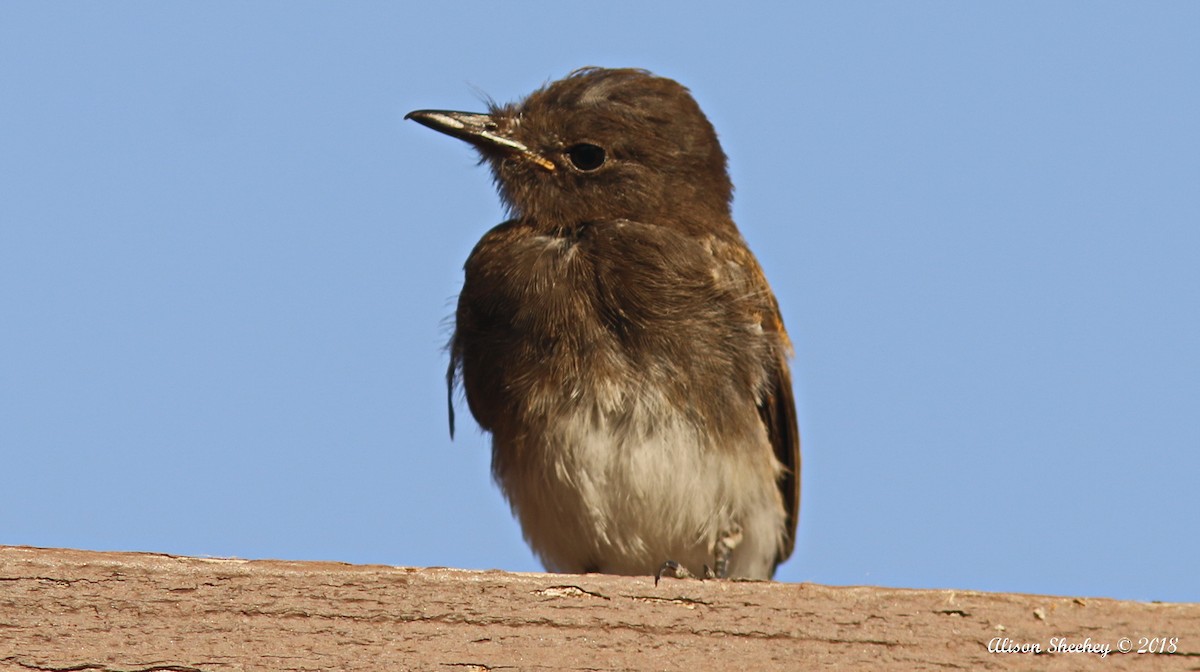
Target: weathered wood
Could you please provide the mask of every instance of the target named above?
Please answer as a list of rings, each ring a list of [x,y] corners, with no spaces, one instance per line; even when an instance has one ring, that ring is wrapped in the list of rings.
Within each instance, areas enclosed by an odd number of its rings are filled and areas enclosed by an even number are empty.
[[[580,670],[839,669],[904,670],[937,669],[1006,670],[1200,670],[1200,606],[981,592],[665,579],[657,588],[650,578],[481,572],[438,568],[419,569],[312,562],[252,561],[0,546],[0,670],[204,670],[469,670],[514,669]],[[1116,652],[1123,637],[1137,649],[1142,638],[1175,638],[1175,655]],[[1053,652],[1054,638],[1113,648],[1110,654]],[[997,638],[1012,647],[1037,643],[1044,653],[990,653],[988,643]]]

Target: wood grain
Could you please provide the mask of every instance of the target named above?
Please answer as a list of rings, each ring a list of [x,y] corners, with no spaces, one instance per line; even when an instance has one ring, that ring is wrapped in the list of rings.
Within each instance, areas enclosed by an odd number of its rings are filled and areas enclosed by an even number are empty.
[[[657,588],[651,578],[538,574],[354,565],[320,562],[252,561],[0,546],[0,670],[203,671],[248,670],[789,670],[825,668],[887,670],[958,669],[983,670],[1200,670],[1200,606],[981,592],[665,579]],[[1119,639],[1178,637],[1174,655],[1117,653]],[[1113,646],[1111,654],[1049,652],[1054,637]],[[1042,654],[988,652],[993,637],[1042,646]]]

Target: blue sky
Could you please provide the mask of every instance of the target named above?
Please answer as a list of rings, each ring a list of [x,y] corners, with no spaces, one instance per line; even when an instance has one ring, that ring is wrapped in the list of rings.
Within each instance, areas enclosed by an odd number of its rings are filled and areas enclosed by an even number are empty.
[[[6,3],[0,8],[0,543],[473,568],[539,570],[489,475],[489,446],[461,406],[458,438],[447,436],[443,347],[464,258],[481,234],[504,217],[487,174],[466,146],[401,119],[412,108],[482,109],[482,94],[509,101],[582,65],[641,66],[687,84],[712,120],[730,157],[737,220],[772,281],[797,348],[793,368],[805,457],[798,552],[779,572],[780,580],[1200,601],[1200,158],[1200,3],[1020,2],[797,3],[771,9],[698,2],[527,5],[486,3]]]

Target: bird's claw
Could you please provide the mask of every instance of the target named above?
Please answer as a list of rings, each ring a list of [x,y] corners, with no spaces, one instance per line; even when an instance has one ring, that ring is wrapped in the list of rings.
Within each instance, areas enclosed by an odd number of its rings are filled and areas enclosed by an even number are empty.
[[[688,569],[678,562],[672,560],[668,560],[663,563],[655,574],[655,585],[657,586],[661,578],[668,575],[678,579],[689,579],[695,577]],[[706,574],[708,569],[706,565]]]

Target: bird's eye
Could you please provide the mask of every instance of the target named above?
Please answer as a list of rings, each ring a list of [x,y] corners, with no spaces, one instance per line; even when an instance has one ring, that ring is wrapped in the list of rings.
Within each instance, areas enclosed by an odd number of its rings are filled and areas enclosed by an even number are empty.
[[[582,171],[592,171],[601,167],[606,162],[606,153],[604,149],[596,145],[588,143],[579,143],[568,148],[566,154],[572,165],[576,168]]]

